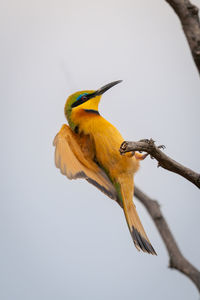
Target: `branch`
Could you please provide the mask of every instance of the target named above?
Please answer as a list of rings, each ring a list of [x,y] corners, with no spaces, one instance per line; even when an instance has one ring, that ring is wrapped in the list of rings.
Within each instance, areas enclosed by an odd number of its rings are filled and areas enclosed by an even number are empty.
[[[199,11],[197,7],[187,0],[165,0],[174,10],[175,12],[178,16],[182,25],[183,30],[187,39],[193,58],[199,72],[200,74],[200,22],[198,14]]]
[[[140,200],[147,210],[152,218],[160,234],[167,249],[170,258],[169,263],[170,268],[178,270],[184,274],[191,279],[196,286],[200,293],[200,272],[187,260],[185,258],[182,254],[176,242],[160,209],[160,207],[157,201],[153,200],[143,193],[139,188],[135,187],[135,191],[134,193],[136,197]]]
[[[158,161],[158,166],[160,166],[170,171],[178,174],[185,178],[194,184],[199,188],[200,188],[200,174],[199,174],[188,168],[184,166],[172,159],[161,151],[159,148],[163,148],[165,146],[161,146],[157,147],[152,139],[149,140],[147,139],[143,140],[141,140],[137,142],[123,142],[120,147],[120,153],[123,154],[127,152],[144,151],[148,153],[154,158]]]

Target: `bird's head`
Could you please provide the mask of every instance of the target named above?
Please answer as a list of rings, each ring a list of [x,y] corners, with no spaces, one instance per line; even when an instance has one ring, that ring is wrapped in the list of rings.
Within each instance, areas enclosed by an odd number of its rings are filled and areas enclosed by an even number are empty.
[[[68,98],[65,105],[65,114],[68,121],[69,122],[70,122],[70,118],[72,111],[73,111],[81,109],[92,110],[98,111],[98,105],[100,101],[102,94],[104,93],[109,89],[122,81],[123,80],[119,80],[110,83],[106,85],[95,91],[96,90],[89,90],[81,91],[74,93],[68,97]]]

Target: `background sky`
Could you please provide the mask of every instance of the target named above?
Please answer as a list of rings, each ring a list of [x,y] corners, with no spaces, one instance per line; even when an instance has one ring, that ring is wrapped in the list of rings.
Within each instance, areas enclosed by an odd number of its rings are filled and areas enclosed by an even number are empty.
[[[200,81],[178,19],[166,2],[158,0],[150,1],[76,0],[39,1],[3,0],[0,13],[1,55],[1,111],[1,159],[0,260],[0,299],[5,300],[54,300],[79,299],[84,300],[137,299],[199,299],[196,288],[187,277],[168,268],[168,256],[164,245],[151,219],[141,204],[135,200],[140,217],[151,241],[158,254],[157,258],[137,251],[133,244],[122,211],[118,205],[85,181],[69,181],[54,167],[54,151],[52,141],[62,124],[66,122],[63,111],[66,97],[77,90],[96,89],[114,80],[123,79],[122,83],[109,91],[101,98],[100,113],[118,128],[126,140],[136,140],[153,137],[159,144],[166,144],[166,154],[198,172],[200,167],[199,113]],[[179,176],[156,167],[156,162],[148,158],[143,162],[135,178],[136,184],[147,194],[158,201],[182,252],[196,267],[200,268],[200,257],[199,216],[200,206],[198,189],[192,184]],[[196,4],[200,7],[200,1],[195,0]]]

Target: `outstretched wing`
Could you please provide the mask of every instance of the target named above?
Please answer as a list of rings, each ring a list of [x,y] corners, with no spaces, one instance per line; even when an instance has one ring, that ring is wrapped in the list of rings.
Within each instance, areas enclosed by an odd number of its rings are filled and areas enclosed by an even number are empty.
[[[117,193],[113,185],[108,177],[104,171],[95,163],[93,159],[95,154],[93,148],[92,142],[88,136],[80,136],[74,133],[70,128],[70,127],[64,124],[59,132],[54,139],[53,145],[55,146],[55,163],[57,168],[59,168],[62,174],[67,176],[70,179],[84,178],[90,183],[94,185],[112,199],[116,200],[119,204]]]

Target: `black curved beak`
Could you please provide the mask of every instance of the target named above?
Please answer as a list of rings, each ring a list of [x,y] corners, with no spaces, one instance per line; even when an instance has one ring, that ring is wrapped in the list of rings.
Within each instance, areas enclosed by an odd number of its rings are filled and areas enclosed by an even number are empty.
[[[85,95],[83,96],[85,97],[81,98],[77,101],[73,103],[71,107],[73,108],[74,107],[78,106],[95,97],[101,95],[114,86],[119,83],[123,81],[121,80],[117,80],[119,81],[115,81],[110,83],[106,85],[105,85],[93,93]]]
[[[101,95],[114,86],[122,82],[122,80],[119,80],[112,82],[108,84],[107,84],[99,89],[94,93],[94,97],[95,96]]]

